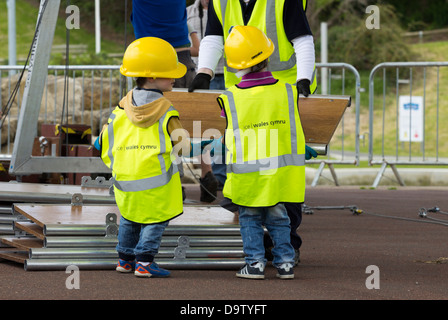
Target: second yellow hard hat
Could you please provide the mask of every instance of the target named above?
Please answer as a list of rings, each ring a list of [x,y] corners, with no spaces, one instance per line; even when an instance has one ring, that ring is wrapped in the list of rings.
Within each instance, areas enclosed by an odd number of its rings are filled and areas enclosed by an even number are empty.
[[[178,61],[177,53],[170,43],[162,39],[154,37],[143,37],[132,42],[126,49],[120,71],[124,76],[133,77],[169,78],[180,78],[184,76],[186,72],[186,66]]]
[[[275,47],[272,41],[266,36],[264,32],[257,28],[252,26],[234,26],[231,31],[225,42],[224,49],[228,66],[229,66],[235,69],[245,69],[253,66],[267,59],[274,51]]]

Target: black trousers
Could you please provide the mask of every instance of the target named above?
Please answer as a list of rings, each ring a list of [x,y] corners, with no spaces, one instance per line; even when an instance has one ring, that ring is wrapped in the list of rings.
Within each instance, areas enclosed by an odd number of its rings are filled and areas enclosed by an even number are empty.
[[[291,235],[291,243],[294,249],[299,249],[302,244],[302,240],[297,231],[302,221],[302,203],[284,203],[287,212],[290,219]],[[265,236],[264,241],[265,247],[272,247],[273,245],[272,240],[269,236]]]

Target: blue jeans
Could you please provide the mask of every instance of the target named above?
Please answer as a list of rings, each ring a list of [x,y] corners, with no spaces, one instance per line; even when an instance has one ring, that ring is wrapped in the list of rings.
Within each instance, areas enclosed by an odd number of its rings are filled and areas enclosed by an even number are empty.
[[[264,232],[263,225],[266,227],[274,244],[272,251],[274,257],[273,262],[273,266],[278,266],[283,263],[294,263],[294,250],[291,244],[290,237],[290,221],[284,204],[277,204],[276,206],[270,207],[259,207],[255,208],[249,207],[239,207],[239,220],[244,252],[246,255],[245,259],[246,263],[251,264],[255,262],[261,262],[266,265],[264,241]]]
[[[162,235],[169,222],[168,221],[160,223],[150,224],[142,224],[130,221],[122,217],[121,216],[118,235],[118,243],[116,247],[120,259],[131,261],[135,260],[142,262],[152,262],[159,249],[161,243]]]
[[[225,85],[224,74],[215,74],[215,76],[213,80],[211,80],[210,84],[209,89],[216,90],[225,90]]]

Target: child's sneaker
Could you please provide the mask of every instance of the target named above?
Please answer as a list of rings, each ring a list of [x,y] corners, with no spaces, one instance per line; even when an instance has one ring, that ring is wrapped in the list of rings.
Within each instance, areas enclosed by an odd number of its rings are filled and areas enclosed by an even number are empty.
[[[294,275],[293,264],[289,263],[283,263],[279,266],[275,268],[277,268],[277,277],[279,277],[281,279],[293,279],[294,277]]]
[[[251,264],[251,265],[247,264],[240,269],[236,274],[237,277],[251,279],[264,279],[264,273],[265,265],[260,262],[256,262]]]
[[[152,262],[147,265],[143,265],[142,263],[138,262],[137,262],[134,274],[139,277],[167,277],[171,274],[170,273],[169,271],[159,267],[155,262]]]
[[[120,259],[119,260],[117,264],[116,271],[124,273],[129,273],[133,271],[135,266],[135,261],[128,261]]]

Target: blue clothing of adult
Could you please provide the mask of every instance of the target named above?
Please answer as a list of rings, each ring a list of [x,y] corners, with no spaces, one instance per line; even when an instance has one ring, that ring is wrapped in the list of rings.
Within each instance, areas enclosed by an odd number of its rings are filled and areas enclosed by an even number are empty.
[[[134,32],[136,39],[144,37],[156,37],[161,38],[168,42],[175,48],[177,47],[190,46],[190,42],[188,36],[188,32],[186,6],[186,0],[132,0],[133,7],[131,17],[131,21],[134,28]]]

